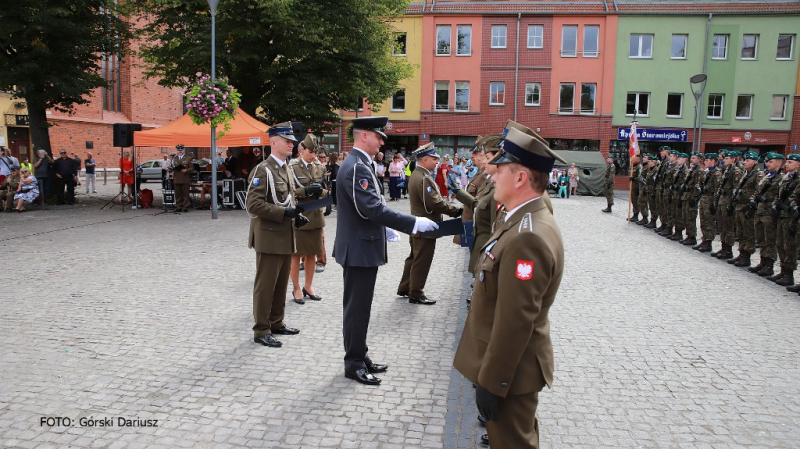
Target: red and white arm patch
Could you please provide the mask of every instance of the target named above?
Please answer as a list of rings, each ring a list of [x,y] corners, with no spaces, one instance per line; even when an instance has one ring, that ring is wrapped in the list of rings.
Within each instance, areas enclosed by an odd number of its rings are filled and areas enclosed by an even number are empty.
[[[535,264],[533,261],[525,260],[520,260],[518,259],[516,263],[516,277],[521,280],[528,280],[532,278],[534,268]]]

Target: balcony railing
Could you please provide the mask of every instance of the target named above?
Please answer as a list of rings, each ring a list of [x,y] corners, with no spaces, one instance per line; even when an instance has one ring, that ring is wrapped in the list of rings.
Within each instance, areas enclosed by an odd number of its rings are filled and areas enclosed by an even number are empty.
[[[10,126],[30,126],[29,115],[25,114],[26,115],[18,114],[5,114],[5,125]]]

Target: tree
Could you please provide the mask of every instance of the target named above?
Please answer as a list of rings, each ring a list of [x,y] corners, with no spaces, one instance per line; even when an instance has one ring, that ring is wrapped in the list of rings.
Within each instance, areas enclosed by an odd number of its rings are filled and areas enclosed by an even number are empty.
[[[3,64],[0,73],[0,89],[13,93],[16,98],[23,98],[27,101],[33,147],[51,151],[46,113],[46,109],[53,108],[61,112],[72,113],[75,105],[89,103],[87,95],[99,87],[108,87],[108,82],[100,75],[100,64],[103,57],[110,54],[120,55],[124,54],[124,44],[131,35],[129,23],[119,19],[121,12],[114,0],[26,0],[22,1],[6,1],[0,11],[0,60]]]
[[[355,99],[366,97],[375,105],[395,93],[398,81],[411,75],[411,65],[390,55],[394,41],[390,19],[405,12],[408,0],[250,0],[244,1],[222,0],[218,7],[216,20],[217,76],[227,77],[242,95],[241,108],[252,115],[260,107],[271,122],[297,120],[318,131],[338,121],[337,109],[354,106]],[[210,71],[210,14],[205,2],[194,0],[145,0],[137,4],[150,22],[144,28],[148,40],[142,47],[142,55],[149,67],[146,74],[159,79],[163,86],[187,88]]]

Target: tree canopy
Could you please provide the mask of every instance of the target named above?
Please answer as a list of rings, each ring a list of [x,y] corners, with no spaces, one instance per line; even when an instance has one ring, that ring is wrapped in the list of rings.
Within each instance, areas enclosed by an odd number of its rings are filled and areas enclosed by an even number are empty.
[[[28,105],[33,143],[36,147],[51,150],[47,130],[46,109],[52,108],[64,112],[72,112],[75,105],[89,103],[88,95],[95,89],[108,86],[108,82],[100,75],[100,65],[103,57],[110,54],[121,55],[124,51],[124,45],[130,37],[130,25],[119,18],[121,12],[114,0],[25,0],[21,1],[5,1],[0,11],[0,60],[2,64],[0,71],[0,89],[14,93],[15,97],[24,98]]]
[[[225,78],[242,94],[241,108],[252,115],[258,109],[273,122],[292,120],[300,121],[317,130],[338,121],[338,108],[353,108],[359,98],[366,97],[375,105],[395,93],[399,81],[411,75],[411,65],[390,55],[393,42],[391,19],[405,12],[408,0],[222,0],[218,6],[216,20],[216,75]],[[211,18],[207,2],[195,0],[145,0],[135,3],[148,22],[144,25],[145,39],[141,51],[147,67],[146,75],[159,79],[160,85],[187,88],[210,71]]]

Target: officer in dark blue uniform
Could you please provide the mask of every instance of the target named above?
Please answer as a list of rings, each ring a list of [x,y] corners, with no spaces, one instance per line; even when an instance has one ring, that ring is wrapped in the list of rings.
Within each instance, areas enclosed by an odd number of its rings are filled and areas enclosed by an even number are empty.
[[[343,334],[345,354],[345,377],[367,385],[377,385],[382,381],[372,374],[386,371],[389,366],[375,363],[369,357],[366,339],[378,267],[387,263],[387,253],[386,226],[408,234],[436,229],[437,225],[430,219],[403,214],[386,207],[373,166],[372,161],[386,138],[383,129],[389,117],[362,117],[352,121],[354,147],[342,164],[337,175],[337,227],[333,253],[336,260],[343,268],[344,285],[343,294]]]

